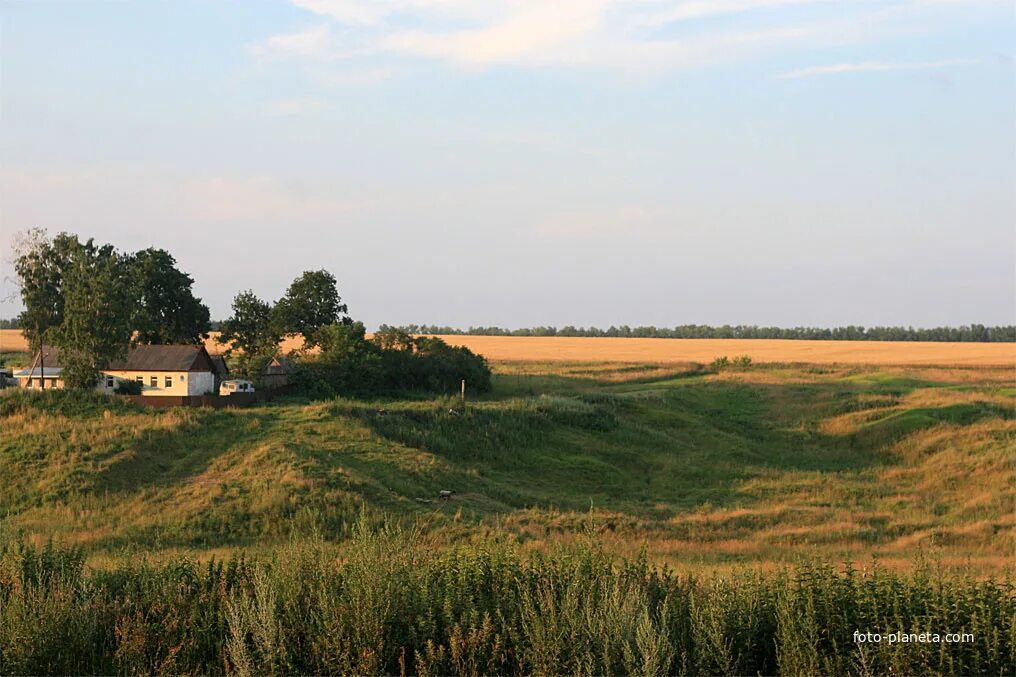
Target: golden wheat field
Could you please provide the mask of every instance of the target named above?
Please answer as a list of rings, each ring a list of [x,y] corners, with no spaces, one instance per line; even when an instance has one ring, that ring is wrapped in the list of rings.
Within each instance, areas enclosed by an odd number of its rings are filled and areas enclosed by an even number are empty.
[[[452,335],[439,337],[454,345],[462,345],[495,361],[592,361],[669,363],[692,362],[707,363],[720,356],[748,355],[756,362],[842,363],[906,365],[1016,366],[1016,344],[987,343],[892,342],[780,340],[760,339],[685,339],[465,336]]]
[[[1016,367],[1016,343],[885,342],[748,339],[685,339],[479,336],[444,335],[439,337],[451,344],[464,346],[494,361],[540,361],[653,362],[657,363],[708,362],[720,356],[749,355],[755,362],[782,363],[793,362],[825,364],[946,365]],[[0,351],[26,351],[27,345],[19,330],[0,330]],[[282,347],[284,352],[299,348],[302,342],[297,336],[283,340]],[[210,353],[219,354],[225,348],[215,341],[215,331],[205,344]]]
[[[0,329],[0,352],[20,352],[28,350],[28,346],[26,341],[22,335],[20,330],[13,329]]]
[[[29,350],[28,345],[20,330],[0,330],[0,352],[21,352]],[[205,342],[206,349],[212,354],[221,354],[226,348],[215,340],[219,332],[212,332]],[[301,337],[288,337],[280,344],[284,353],[300,348],[303,344]]]

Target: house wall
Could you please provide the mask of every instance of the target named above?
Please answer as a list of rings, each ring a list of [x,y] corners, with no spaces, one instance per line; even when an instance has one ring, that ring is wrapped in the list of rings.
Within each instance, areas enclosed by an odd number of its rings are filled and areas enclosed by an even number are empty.
[[[213,372],[153,371],[136,371],[106,370],[100,373],[96,389],[111,394],[115,389],[118,380],[136,381],[137,377],[142,377],[142,394],[146,396],[200,396],[209,393],[217,394],[215,387],[215,378]],[[39,390],[38,377],[30,379],[18,378],[18,386]],[[46,389],[64,388],[64,380],[46,376]],[[165,384],[167,375],[172,378],[172,385],[167,388]],[[150,380],[153,376],[157,378],[157,385],[153,387]],[[114,379],[112,386],[107,386],[107,376]]]
[[[41,389],[42,387],[39,383],[39,377],[34,377],[30,379],[26,377],[17,377],[19,387],[34,389]],[[64,384],[63,380],[47,376],[45,378],[46,382],[45,389],[63,388]]]
[[[214,374],[210,371],[206,372],[188,372],[188,394],[192,396],[197,396],[204,395],[208,393],[217,394],[215,391],[215,381]]]
[[[177,396],[202,395],[214,389],[214,378],[211,372],[159,371],[129,371],[105,370],[100,381],[100,388],[111,393],[115,388],[117,380],[135,381],[139,376],[142,380],[142,394],[148,396]],[[114,377],[113,387],[107,387],[106,382],[108,376]],[[165,385],[167,376],[171,378],[171,387]],[[156,378],[157,385],[153,387],[150,382],[152,377]]]

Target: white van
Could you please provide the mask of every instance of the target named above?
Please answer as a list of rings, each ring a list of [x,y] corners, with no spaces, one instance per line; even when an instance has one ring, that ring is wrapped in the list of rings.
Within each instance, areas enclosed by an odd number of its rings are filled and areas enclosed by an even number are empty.
[[[250,381],[239,379],[227,380],[220,385],[219,392],[219,396],[226,396],[238,393],[251,393],[255,392],[255,387]]]

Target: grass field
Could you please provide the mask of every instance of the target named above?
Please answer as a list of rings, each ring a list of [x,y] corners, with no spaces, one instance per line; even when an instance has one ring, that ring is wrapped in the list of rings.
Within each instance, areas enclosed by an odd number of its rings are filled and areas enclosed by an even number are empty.
[[[707,363],[720,356],[750,355],[755,362],[776,363],[998,366],[1016,367],[1016,343],[965,343],[774,340],[762,339],[664,339],[473,336],[448,335],[439,337],[452,345],[462,345],[495,361],[541,361],[572,362],[581,361],[674,363],[689,362]],[[27,351],[27,346],[19,330],[0,330],[0,352]],[[217,354],[223,352],[223,346],[215,341],[215,332],[205,343],[210,353]],[[300,348],[300,338],[287,338],[281,346],[284,351]]]
[[[0,674],[158,673],[531,674],[1006,674],[1016,657],[1013,557],[1016,547],[1016,468],[1013,463],[1016,391],[1011,369],[962,366],[760,365],[712,374],[691,362],[495,362],[494,393],[453,414],[454,400],[308,401],[294,398],[244,410],[148,410],[97,395],[6,391],[0,400]],[[967,644],[856,644],[854,632],[967,632]]]
[[[582,363],[497,363],[494,395],[471,404],[465,416],[450,415],[446,405],[427,400],[287,402],[246,410],[137,410],[123,406],[39,409],[29,400],[8,397],[0,424],[0,505],[5,525],[40,543],[52,537],[84,546],[93,562],[114,561],[137,551],[196,554],[268,548],[313,528],[340,540],[363,509],[404,520],[419,520],[451,543],[481,533],[503,533],[530,550],[574,539],[593,529],[608,550],[631,556],[644,546],[654,560],[693,570],[715,571],[747,564],[770,567],[814,555],[862,564],[876,556],[888,565],[907,568],[920,553],[988,575],[1012,564],[1016,475],[1012,462],[1014,388],[1011,371],[979,368],[937,368],[774,366],[708,375],[689,365]],[[434,501],[441,488],[457,491],[448,503]]]

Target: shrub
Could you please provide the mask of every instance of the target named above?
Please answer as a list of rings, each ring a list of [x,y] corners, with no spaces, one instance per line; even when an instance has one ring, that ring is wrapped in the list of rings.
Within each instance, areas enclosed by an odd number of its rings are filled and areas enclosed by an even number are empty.
[[[142,384],[134,380],[126,379],[118,379],[114,391],[115,394],[122,395],[140,395],[143,391]]]
[[[297,390],[311,397],[330,398],[340,395],[353,395],[368,396],[376,394],[384,387],[383,363],[379,349],[365,338],[365,328],[361,322],[347,324],[338,323],[321,328],[315,336],[322,350],[317,356],[303,358],[297,365],[291,379]]]
[[[747,370],[752,365],[752,358],[747,355],[742,355],[734,358],[731,363],[731,367],[736,370]]]
[[[485,359],[463,347],[452,347],[440,339],[424,337],[414,338],[403,332],[392,330],[380,332],[368,342],[363,324],[358,322],[325,326],[315,335],[321,346],[320,355],[305,357],[298,366],[293,382],[299,391],[309,396],[330,398],[339,395],[368,396],[408,392],[454,394],[459,391],[462,379],[466,381],[468,393],[485,393],[491,388],[491,373]]]
[[[708,366],[708,370],[712,372],[717,373],[730,366],[730,362],[729,358],[725,356],[715,358]]]
[[[391,391],[417,391],[448,394],[459,391],[462,379],[466,381],[468,393],[487,393],[491,386],[491,372],[485,359],[464,347],[454,347],[435,337],[421,337],[413,338],[400,332],[396,334],[390,333],[374,336],[374,344],[380,348],[387,388]]]

